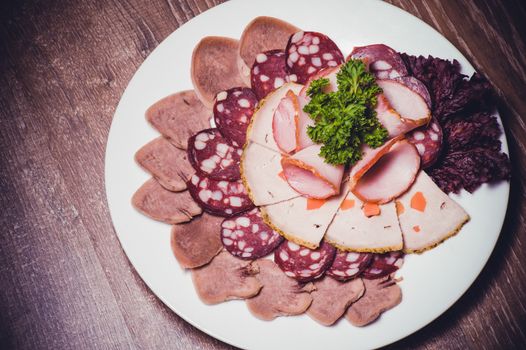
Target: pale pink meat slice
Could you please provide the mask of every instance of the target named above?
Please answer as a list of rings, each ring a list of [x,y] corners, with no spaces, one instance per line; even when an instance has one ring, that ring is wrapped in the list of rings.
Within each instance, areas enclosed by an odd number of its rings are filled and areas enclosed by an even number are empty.
[[[322,279],[314,282],[316,290],[311,293],[313,301],[307,312],[308,316],[324,326],[330,326],[343,316],[348,307],[359,299],[364,294],[365,290],[363,281],[359,278],[354,279],[346,282],[341,282],[327,276]]]
[[[414,181],[418,172],[420,165],[420,157],[415,147],[406,140],[403,140],[396,143],[391,150],[385,155],[361,178],[353,189],[353,193],[364,202],[375,203],[386,203],[397,197],[407,191]]]
[[[256,277],[259,271],[258,264],[253,261],[247,261],[236,258],[227,251],[223,251],[208,264],[199,268],[191,270],[193,283],[199,298],[206,304],[215,304],[234,299],[244,299],[252,297],[258,294],[262,287],[262,285]]]
[[[313,283],[301,284],[291,278],[287,277],[284,273],[273,261],[265,259],[255,261],[259,267],[259,273],[256,278],[262,283],[263,287],[258,295],[252,298],[246,300],[247,307],[252,314],[260,319],[268,321],[280,316],[285,316],[298,315],[304,313],[311,306],[312,299],[310,292],[315,289]]]
[[[326,163],[323,158],[319,156],[321,145],[312,145],[300,151],[292,156],[283,158],[281,162],[285,178],[291,187],[300,193],[310,198],[314,198],[323,199],[339,193],[344,171],[344,166],[336,166]]]
[[[272,126],[274,139],[280,150],[286,153],[292,153],[297,147],[298,132],[299,104],[297,96],[290,90],[289,90],[284,98],[280,102],[274,114]]]

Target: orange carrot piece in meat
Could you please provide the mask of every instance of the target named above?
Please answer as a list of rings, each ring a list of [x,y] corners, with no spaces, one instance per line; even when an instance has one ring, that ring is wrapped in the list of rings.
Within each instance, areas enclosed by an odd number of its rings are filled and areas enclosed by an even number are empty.
[[[414,209],[421,212],[424,212],[427,204],[426,200],[422,192],[419,191],[415,193],[411,199],[410,206]]]
[[[417,226],[413,226],[413,230],[418,233],[419,231],[420,233],[420,226],[416,225]]]
[[[398,201],[395,202],[395,203],[397,215],[401,215],[405,212],[405,208],[402,202]]]
[[[342,211],[350,209],[354,207],[355,203],[356,202],[352,199],[346,199],[341,203],[340,208]]]
[[[366,203],[368,202],[364,203],[363,210],[364,214],[366,217],[370,217],[380,215],[381,210],[380,209],[379,205],[375,203]]]
[[[324,205],[327,201],[326,199],[320,199],[308,198],[307,201],[307,210],[313,210],[318,209]]]

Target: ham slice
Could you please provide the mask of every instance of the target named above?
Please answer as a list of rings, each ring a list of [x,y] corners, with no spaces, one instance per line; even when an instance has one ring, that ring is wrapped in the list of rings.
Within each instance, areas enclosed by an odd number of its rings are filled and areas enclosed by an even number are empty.
[[[378,80],[377,83],[382,89],[383,93],[378,96],[378,102],[376,107],[377,117],[381,124],[387,129],[390,138],[403,134],[420,126],[427,124],[431,118],[431,112],[426,102],[423,97],[400,82],[392,80]]]
[[[224,250],[218,255],[208,264],[202,267],[191,270],[193,284],[200,299],[206,304],[215,304],[234,299],[244,299],[252,297],[260,292],[262,285],[256,277],[259,271],[258,265],[255,262],[240,260]]]
[[[241,160],[241,176],[250,198],[256,206],[272,204],[298,197],[301,195],[293,190],[286,181],[279,173],[282,173],[281,160],[281,154],[271,150],[254,142],[249,142],[244,149]]]
[[[152,178],[144,183],[135,193],[132,198],[132,204],[138,211],[155,220],[165,222],[171,224],[176,224],[190,221],[193,217],[202,213],[201,207],[193,200],[188,191],[178,192],[172,192],[167,190],[159,184],[156,180]]]
[[[398,219],[394,202],[387,203],[379,206],[380,214],[368,218],[364,209],[364,203],[358,198],[353,193],[349,192],[334,218],[325,235],[325,240],[342,250],[380,253],[402,249],[403,245],[402,234],[398,223]]]
[[[171,235],[171,246],[174,254],[181,267],[186,268],[195,268],[209,263],[222,249],[222,245],[219,233],[221,227],[222,217],[213,216],[203,212],[202,215],[193,219],[190,223],[173,225]]]
[[[364,284],[360,278],[345,282],[340,282],[328,276],[318,281],[314,282],[315,289],[311,294],[313,298],[313,302],[307,311],[308,316],[324,326],[330,326],[336,322],[345,312],[350,305],[358,300],[364,293],[365,289]]]
[[[402,299],[402,293],[400,287],[389,277],[386,278],[371,280],[364,279],[365,291],[364,295],[356,302],[349,307],[345,315],[346,319],[354,326],[364,326],[374,321],[384,312],[394,307],[400,303]]]
[[[321,145],[312,145],[298,152],[292,156],[283,158],[281,162],[286,180],[293,189],[305,196],[310,198],[323,199],[330,197],[339,193],[344,170],[344,166],[336,166],[326,163],[323,158],[319,156]]]
[[[250,299],[246,300],[247,307],[252,314],[260,319],[268,321],[280,316],[285,316],[298,315],[304,313],[308,308],[313,300],[309,293],[314,289],[313,283],[301,284],[291,278],[287,277],[273,261],[264,259],[259,259],[257,263],[259,267],[259,272],[257,278],[263,286],[260,293],[256,296]]]
[[[303,86],[295,83],[287,83],[268,95],[264,100],[260,101],[260,106],[254,114],[247,131],[247,140],[249,140],[259,144],[276,152],[281,153],[281,151],[274,138],[273,127],[274,114],[283,98],[284,98],[290,90],[295,94],[299,93]]]
[[[353,193],[364,202],[377,203],[381,204],[386,203],[397,197],[406,191],[414,181],[420,166],[420,157],[415,147],[406,140],[402,140],[397,142],[387,154],[380,158],[380,160],[361,178],[353,189]]]
[[[277,145],[282,152],[287,153],[291,153],[296,150],[298,144],[299,118],[300,109],[299,105],[298,98],[291,90],[289,90],[279,104],[274,114],[272,123],[273,135]]]
[[[166,139],[162,137],[158,137],[141,148],[135,155],[135,159],[138,164],[155,178],[162,186],[168,190],[177,192],[187,189],[186,183],[191,177],[191,175],[195,172],[188,160],[187,152],[175,147]]]
[[[273,229],[282,235],[287,239],[297,244],[313,249],[317,248],[327,229],[347,193],[347,189],[338,196],[322,200],[299,197],[271,205],[261,207],[261,212],[264,219]]]
[[[456,234],[469,219],[469,216],[464,209],[441,190],[424,171],[420,171],[413,186],[403,195],[397,199],[398,214],[404,242],[404,252],[408,253],[417,252],[421,252],[434,247],[448,238]]]

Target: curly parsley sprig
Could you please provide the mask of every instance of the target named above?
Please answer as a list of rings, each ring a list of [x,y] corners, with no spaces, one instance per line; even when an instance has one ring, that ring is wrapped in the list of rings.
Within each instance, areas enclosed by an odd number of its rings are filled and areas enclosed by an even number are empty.
[[[337,80],[338,90],[334,92],[325,92],[324,88],[331,84],[327,78],[318,79],[313,81],[306,92],[311,99],[304,109],[315,122],[315,126],[309,126],[307,132],[309,136],[314,142],[323,144],[320,154],[328,164],[341,165],[352,164],[362,158],[361,145],[365,143],[374,149],[384,143],[388,135],[387,131],[380,123],[376,117],[375,107],[377,102],[376,96],[381,92],[381,88],[376,84],[374,76],[368,72],[364,63],[360,60],[351,59],[342,65],[340,70],[337,74]]]

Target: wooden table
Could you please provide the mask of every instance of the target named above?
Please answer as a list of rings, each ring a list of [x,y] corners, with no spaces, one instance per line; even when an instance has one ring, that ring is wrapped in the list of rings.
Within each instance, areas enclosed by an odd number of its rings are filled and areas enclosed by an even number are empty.
[[[164,306],[142,282],[122,251],[113,228],[106,202],[103,177],[105,144],[115,108],[129,80],[144,60],[165,37],[191,18],[222,1],[215,0],[29,1],[4,1],[0,2],[0,228],[0,348],[43,349],[133,348],[226,349],[231,347],[195,329]],[[499,96],[499,106],[508,137],[513,168],[512,193],[506,221],[496,248],[489,262],[470,290],[449,310],[437,320],[415,334],[394,344],[392,348],[509,348],[526,346],[526,248],[525,223],[526,207],[526,5],[520,1],[416,1],[391,1],[429,23],[449,39],[492,83]]]

